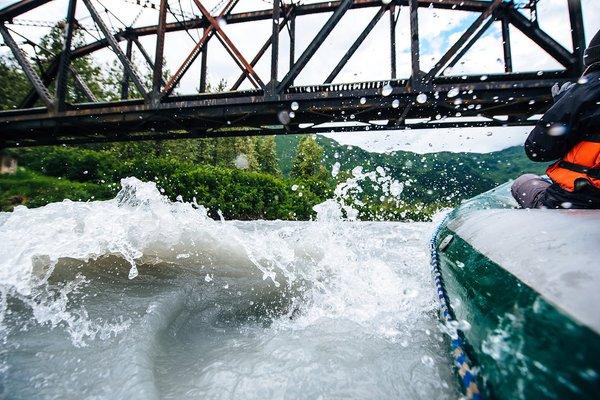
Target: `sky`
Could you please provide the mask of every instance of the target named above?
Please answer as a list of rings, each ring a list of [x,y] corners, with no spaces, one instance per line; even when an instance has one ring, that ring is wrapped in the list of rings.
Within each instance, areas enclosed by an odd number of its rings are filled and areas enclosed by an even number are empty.
[[[419,153],[444,150],[488,152],[523,143],[528,128],[515,128],[430,130],[326,134],[342,143],[362,147],[371,151],[411,150]],[[477,13],[419,8],[419,32],[421,40],[421,70],[428,70],[476,18]],[[295,81],[297,85],[322,83],[328,74],[376,12],[375,8],[348,11],[325,42]],[[389,18],[386,14],[379,22],[334,82],[351,82],[390,79],[389,33]],[[495,22],[490,29],[449,73],[454,75],[503,72],[502,43],[499,22]],[[140,26],[156,24],[158,10],[136,6],[136,0],[92,0],[109,26],[117,30],[129,25]],[[559,64],[513,27],[511,34],[514,71],[538,71],[560,69]],[[568,49],[572,49],[566,0],[540,0],[538,19],[541,28]],[[257,22],[227,25],[222,28],[249,61],[271,34],[271,20]],[[211,40],[208,50],[209,54],[208,75],[209,82],[216,83],[222,79],[232,84],[240,74],[240,70],[217,40]],[[199,31],[167,33],[165,52],[167,68],[174,72],[198,40]],[[408,77],[410,73],[410,51],[408,11],[404,6],[400,11],[396,28],[398,78]],[[296,58],[303,51],[330,14],[301,16],[296,21]],[[65,17],[68,0],[54,0],[20,17],[21,19],[57,21]],[[586,38],[588,42],[600,26],[600,0],[582,0]],[[182,94],[195,94],[199,83],[200,60],[194,62],[177,90]],[[289,37],[285,29],[280,36],[279,78],[287,72],[289,53]],[[241,0],[232,12],[271,8],[269,0]],[[182,10],[178,18],[199,13],[191,0],[170,0],[171,7]],[[49,28],[22,26],[11,26],[18,32],[34,40],[47,33]],[[267,52],[255,69],[264,81],[268,81],[271,55]],[[78,2],[77,19],[85,26],[94,27],[84,4]],[[109,49],[96,52],[95,57],[100,63],[111,63],[116,58]],[[217,15],[224,2],[220,0],[202,0],[202,4]],[[155,41],[151,36],[140,39],[150,54],[154,53]],[[133,51],[140,73],[147,73],[140,54]],[[138,0],[144,4],[158,4],[158,0]],[[323,0],[293,0],[294,2],[311,3]],[[0,8],[15,1],[0,0]],[[251,88],[249,82],[245,81],[241,88]],[[0,52],[7,52],[6,47],[1,47]],[[176,20],[169,14],[168,21]],[[113,13],[103,12],[106,7]]]

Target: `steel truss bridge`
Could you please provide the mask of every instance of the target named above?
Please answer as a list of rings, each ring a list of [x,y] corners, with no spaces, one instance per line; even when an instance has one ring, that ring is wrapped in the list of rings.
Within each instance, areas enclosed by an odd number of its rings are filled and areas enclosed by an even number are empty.
[[[521,1],[519,5],[510,0],[342,0],[300,4],[272,0],[272,7],[248,12],[234,12],[239,0],[222,0],[220,10],[208,10],[201,0],[192,0],[197,14],[169,23],[167,16],[173,12],[168,0],[156,0],[156,25],[132,27],[118,31],[111,30],[93,0],[70,0],[64,22],[64,46],[46,69],[36,68],[23,50],[12,28],[24,14],[52,0],[23,0],[0,10],[0,34],[33,88],[16,109],[0,112],[0,147],[139,140],[319,132],[331,130],[331,122],[337,131],[477,126],[531,125],[528,119],[545,111],[551,102],[550,87],[555,83],[576,80],[583,70],[584,35],[580,0],[568,0],[568,14],[564,21],[571,26],[573,51],[568,50],[539,27],[537,19],[537,0]],[[421,71],[418,17],[421,8],[477,12],[477,17],[430,70]],[[372,8],[375,14],[352,44],[332,71],[324,71],[322,81],[296,87],[294,81],[347,12],[358,8]],[[390,18],[389,42],[391,60],[388,77],[379,81],[332,83],[380,19]],[[73,61],[105,48],[114,52],[124,71],[121,100],[108,102],[98,101],[73,66]],[[483,35],[495,20],[501,22],[504,74],[445,76],[445,69],[454,66]],[[513,72],[510,33],[511,26],[520,31],[562,66],[561,70],[526,73]],[[226,92],[206,93],[207,44],[216,38],[240,68],[241,76]],[[223,21],[228,25],[273,19],[272,32],[253,59],[247,59],[223,29]],[[164,53],[170,31],[197,30],[199,39],[182,64],[167,79],[163,79]],[[396,25],[401,6],[409,9],[411,64],[411,76],[401,80],[396,77]],[[295,54],[297,17],[327,12],[326,20],[301,54]],[[101,35],[99,39],[79,47],[72,46],[74,31],[82,28],[75,16],[78,7],[85,7]],[[175,95],[174,90],[198,56],[201,62],[199,93],[192,95]],[[146,85],[131,57],[131,47],[136,45],[153,74],[151,84]],[[69,81],[88,99],[85,103],[71,104],[66,100]],[[255,65],[267,53],[271,56],[270,76],[258,76]],[[286,31],[289,36],[289,60],[282,60],[279,53],[279,39]],[[155,37],[156,47],[152,58],[139,39],[151,35]],[[240,84],[246,79],[253,85],[252,90],[239,90]],[[277,75],[280,62],[290,66],[282,77]],[[142,95],[131,99],[131,84]],[[456,120],[457,111],[464,119]]]

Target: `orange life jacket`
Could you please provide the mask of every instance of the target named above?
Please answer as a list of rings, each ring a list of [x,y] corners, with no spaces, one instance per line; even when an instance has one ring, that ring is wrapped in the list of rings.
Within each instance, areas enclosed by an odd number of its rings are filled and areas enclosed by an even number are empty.
[[[590,141],[582,141],[577,144],[561,159],[548,168],[546,172],[552,181],[556,183],[564,189],[570,192],[575,191],[576,183],[579,180],[584,179],[597,188],[600,188],[600,142]]]

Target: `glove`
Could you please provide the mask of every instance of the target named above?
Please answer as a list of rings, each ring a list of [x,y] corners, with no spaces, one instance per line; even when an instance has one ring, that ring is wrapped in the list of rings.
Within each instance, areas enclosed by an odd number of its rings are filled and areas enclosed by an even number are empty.
[[[571,82],[567,82],[560,86],[556,83],[552,86],[551,91],[551,93],[555,101],[558,101],[568,90],[574,86],[576,84]]]

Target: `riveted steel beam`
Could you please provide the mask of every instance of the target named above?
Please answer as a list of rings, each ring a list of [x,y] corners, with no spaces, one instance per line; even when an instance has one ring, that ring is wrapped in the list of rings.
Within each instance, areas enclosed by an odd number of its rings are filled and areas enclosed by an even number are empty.
[[[574,66],[575,72],[580,74],[583,73],[584,67],[584,63],[583,59],[586,42],[585,41],[585,35],[583,23],[583,15],[581,5],[581,0],[568,0],[568,7],[570,20],[573,54],[575,58],[575,62]]]
[[[502,25],[503,54],[504,62],[504,66],[505,72],[513,72],[512,60],[512,56],[510,34],[510,26],[507,17],[502,17],[501,21]]]
[[[351,0],[342,0],[334,12],[314,38],[309,44],[306,49],[282,79],[278,87],[279,92],[285,90],[303,69],[328,36],[339,21],[352,5],[353,1]]]
[[[71,58],[71,51],[75,20],[75,15],[77,0],[69,0],[66,20],[64,30],[64,39],[63,48],[60,57],[60,62],[57,74],[56,85],[56,102],[55,106],[58,111],[62,111],[65,107],[67,88],[67,83],[68,77],[67,73],[69,69]]]
[[[397,21],[396,10],[395,6],[392,2],[389,8],[389,14],[390,20],[389,24],[390,34],[390,71],[391,79],[394,80],[396,79],[397,64],[396,59],[396,29]]]
[[[576,57],[573,55],[549,35],[538,27],[537,23],[531,21],[524,16],[518,11],[511,7],[509,8],[505,8],[505,14],[509,19],[510,23],[522,32],[561,64],[568,69],[572,69],[576,63]]]
[[[156,105],[160,100],[161,87],[163,75],[164,53],[164,48],[167,10],[168,6],[167,0],[160,0],[157,35],[153,73],[151,100]]]
[[[141,79],[135,70],[134,66],[127,58],[119,46],[117,41],[105,23],[100,16],[98,12],[91,2],[90,0],[82,0],[84,3],[94,21],[107,40],[109,45],[118,58],[121,63],[128,74],[131,80],[137,88],[140,93],[144,98],[148,97],[146,89]]]
[[[429,72],[425,76],[423,81],[428,82],[439,73],[467,42],[481,27],[486,20],[491,17],[494,11],[502,4],[503,0],[494,0],[485,11],[480,14],[477,18],[461,36],[440,59]]]
[[[420,54],[418,19],[418,0],[409,0],[409,13],[410,33],[411,55],[411,84],[413,88],[417,88],[421,85]]]
[[[382,6],[371,20],[366,27],[340,60],[326,79],[324,83],[330,83],[334,80],[357,50],[381,18],[385,12],[388,6]]]
[[[4,40],[4,42],[10,49],[13,55],[24,73],[34,88],[38,95],[49,110],[54,110],[54,99],[30,63],[27,57],[15,41],[6,27],[4,22],[0,22],[0,32]]]
[[[251,60],[250,64],[253,68],[257,64],[269,48],[271,46],[273,35],[271,35],[259,50],[253,59]],[[231,87],[231,90],[237,90],[241,84],[246,78],[246,74],[242,73]],[[279,33],[285,26],[290,17],[291,10],[285,14],[283,19],[281,23],[279,23],[278,27]]]
[[[130,79],[127,70],[124,70],[121,85],[121,99],[125,100],[129,98],[129,87]],[[128,39],[127,42],[125,55],[130,62],[132,61],[132,51],[133,41],[130,39]]]

